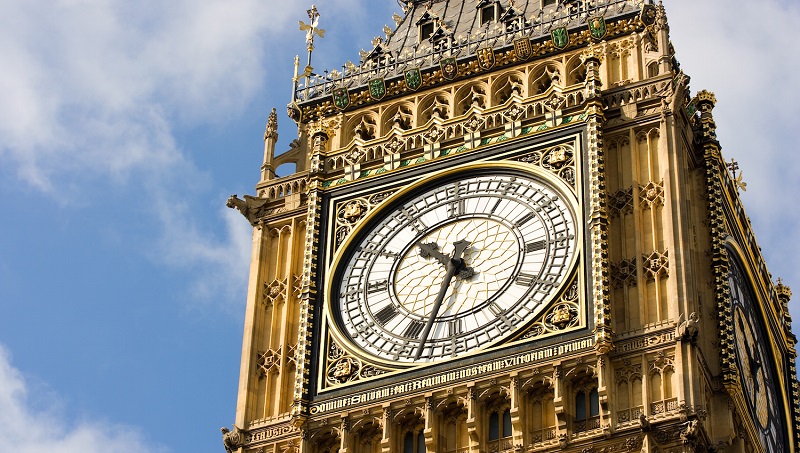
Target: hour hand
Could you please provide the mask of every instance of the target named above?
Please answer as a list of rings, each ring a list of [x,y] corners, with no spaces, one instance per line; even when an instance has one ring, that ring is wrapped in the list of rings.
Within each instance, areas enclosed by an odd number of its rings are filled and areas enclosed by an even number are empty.
[[[436,259],[441,265],[447,266],[450,261],[451,257],[445,255],[438,250],[439,245],[434,242],[429,243],[423,243],[417,244],[420,250],[420,254],[423,258],[432,257]]]

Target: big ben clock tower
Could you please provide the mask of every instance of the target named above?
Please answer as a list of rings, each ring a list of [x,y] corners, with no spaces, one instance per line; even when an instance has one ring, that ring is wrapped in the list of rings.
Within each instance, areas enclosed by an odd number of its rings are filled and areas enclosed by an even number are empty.
[[[405,0],[395,22],[359,61],[319,76],[309,66],[315,38],[324,34],[313,6],[306,25],[309,65],[302,71],[298,59],[288,112],[299,132],[289,151],[276,156],[277,116],[273,109],[265,133],[264,161],[255,195],[228,200],[254,227],[237,410],[232,429],[223,429],[223,443],[228,452],[247,453],[750,452],[800,452],[800,391],[797,380],[795,340],[788,311],[791,290],[769,274],[742,206],[734,167],[727,166],[715,134],[714,95],[706,90],[692,95],[671,44],[664,6],[641,0]],[[275,169],[285,163],[295,164],[296,173],[276,178]]]

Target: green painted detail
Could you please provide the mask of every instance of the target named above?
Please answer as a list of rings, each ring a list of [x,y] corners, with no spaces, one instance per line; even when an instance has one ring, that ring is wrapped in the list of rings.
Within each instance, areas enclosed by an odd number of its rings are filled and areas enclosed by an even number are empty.
[[[567,124],[571,122],[573,118],[573,116],[568,116],[564,118],[561,124]]]
[[[421,163],[425,162],[425,158],[423,157],[419,157],[415,162],[415,164]]]
[[[538,127],[537,132],[540,131],[546,130],[548,127],[546,123]]]
[[[360,172],[360,174],[359,178],[368,177],[371,172],[371,170],[364,170]]]
[[[480,145],[485,145],[491,142],[491,138],[484,138],[482,139],[481,140]]]
[[[400,162],[400,167],[404,167],[409,165],[410,164],[410,160],[404,160]]]
[[[497,138],[496,142],[498,143],[504,141],[508,139],[508,137],[504,134]]]
[[[324,181],[322,185],[323,188],[326,188],[331,186],[333,182],[332,180],[327,180],[329,181]]]
[[[463,145],[458,148],[457,148],[455,152],[461,152],[467,150],[467,147],[464,145]]]
[[[440,158],[442,156],[446,156],[450,154],[452,150],[453,149],[448,149],[444,150],[441,150],[440,155],[439,153]]]
[[[577,118],[582,121],[586,120],[586,119],[588,115],[585,113],[583,113]]]
[[[376,175],[379,174],[385,173],[387,171],[385,167],[382,167],[376,171]]]
[[[336,185],[339,185],[347,182],[346,178],[342,178],[336,182]]]
[[[524,135],[529,133],[534,129],[532,128],[534,127],[530,126],[522,129],[522,134]]]

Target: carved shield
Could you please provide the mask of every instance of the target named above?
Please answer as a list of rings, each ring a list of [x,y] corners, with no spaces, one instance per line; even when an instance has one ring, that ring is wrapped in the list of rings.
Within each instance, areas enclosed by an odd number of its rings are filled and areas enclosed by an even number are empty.
[[[532,47],[531,42],[529,38],[521,38],[514,41],[514,50],[516,55],[519,60],[526,60],[531,57],[532,53]]]
[[[487,70],[491,69],[495,64],[495,55],[493,49],[489,47],[485,47],[476,50],[478,64],[482,69]]]
[[[641,11],[640,19],[646,26],[650,26],[654,24],[656,20],[657,15],[656,6],[649,4],[645,4]]]
[[[440,63],[441,68],[443,77],[447,80],[451,80],[455,78],[458,74],[458,66],[455,57],[448,57],[441,60]]]
[[[338,109],[343,110],[347,108],[350,104],[349,90],[345,87],[341,87],[333,90],[333,94],[332,95],[334,104]]]
[[[569,35],[566,27],[559,27],[551,31],[551,37],[555,48],[559,50],[566,48],[569,43]]]
[[[404,76],[406,85],[410,90],[416,91],[422,84],[422,78],[421,73],[419,68],[414,68],[404,71]]]
[[[373,99],[378,100],[382,99],[385,96],[386,92],[385,82],[383,78],[377,78],[369,81],[369,89],[370,95]]]
[[[603,16],[596,16],[588,19],[588,24],[590,33],[593,38],[598,41],[604,38],[607,34],[607,30],[605,22]]]

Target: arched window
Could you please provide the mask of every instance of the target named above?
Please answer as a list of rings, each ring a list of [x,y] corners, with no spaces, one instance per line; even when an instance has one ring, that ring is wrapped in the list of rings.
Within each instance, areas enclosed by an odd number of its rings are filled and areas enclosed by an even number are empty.
[[[586,392],[585,390],[579,390],[575,396],[575,422],[573,429],[576,433],[599,428],[599,398],[597,388],[595,387]]]
[[[496,411],[491,413],[489,417],[489,431],[488,440],[493,441],[503,438],[512,436],[512,426],[510,410],[511,409],[507,408],[500,413]]]
[[[403,453],[425,453],[426,451],[424,435],[421,430],[415,433],[411,431],[407,431],[404,437],[403,446]]]

